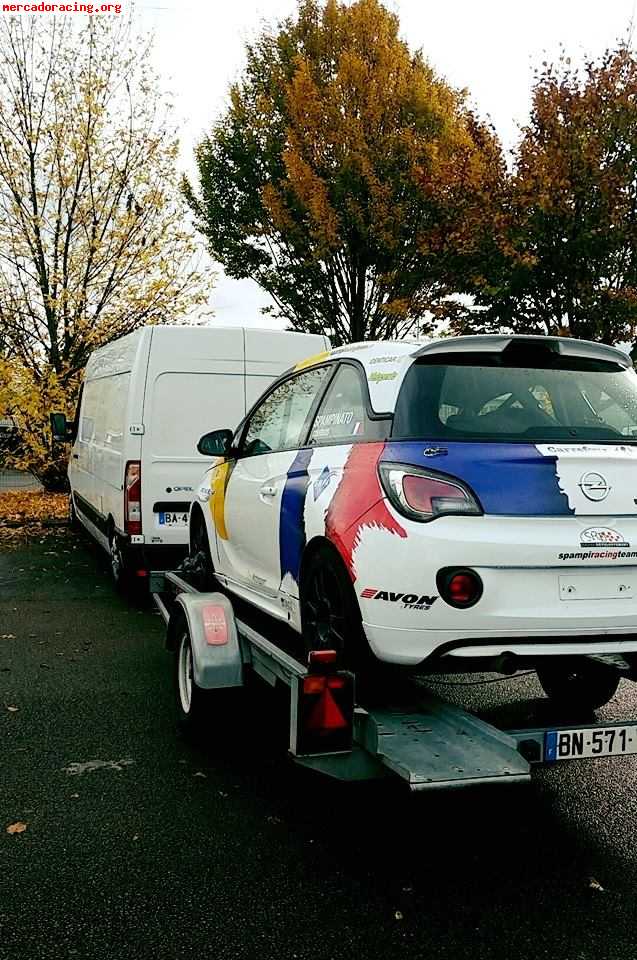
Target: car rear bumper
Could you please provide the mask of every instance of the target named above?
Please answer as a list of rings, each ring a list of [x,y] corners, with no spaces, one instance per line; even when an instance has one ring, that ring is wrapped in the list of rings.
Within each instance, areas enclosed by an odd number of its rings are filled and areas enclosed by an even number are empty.
[[[372,651],[380,660],[407,666],[414,666],[428,661],[434,663],[446,658],[461,660],[481,659],[492,661],[498,658],[512,657],[526,660],[554,656],[590,655],[637,653],[637,623],[628,629],[602,633],[598,630],[527,631],[513,634],[509,631],[499,633],[475,631],[431,630],[382,627],[364,623],[365,632]]]

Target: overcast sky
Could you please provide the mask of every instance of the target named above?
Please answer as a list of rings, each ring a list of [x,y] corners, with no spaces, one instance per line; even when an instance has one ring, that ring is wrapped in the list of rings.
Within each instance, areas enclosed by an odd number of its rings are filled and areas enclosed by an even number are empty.
[[[507,151],[516,144],[519,127],[527,121],[533,69],[546,59],[556,59],[563,45],[575,62],[589,55],[598,56],[608,46],[627,35],[635,14],[637,0],[503,0],[390,0],[385,4],[399,16],[402,36],[413,49],[421,48],[434,67],[454,86],[467,88],[481,115],[490,117]],[[272,23],[292,13],[296,5],[292,0],[136,0],[143,29],[155,34],[155,57],[164,87],[172,93],[181,130],[182,166],[191,175],[194,171],[192,148],[226,104],[228,85],[241,74],[245,42],[255,37],[264,23]],[[212,304],[218,323],[273,325],[271,319],[260,318],[259,309],[269,298],[251,281],[233,281],[219,272]]]

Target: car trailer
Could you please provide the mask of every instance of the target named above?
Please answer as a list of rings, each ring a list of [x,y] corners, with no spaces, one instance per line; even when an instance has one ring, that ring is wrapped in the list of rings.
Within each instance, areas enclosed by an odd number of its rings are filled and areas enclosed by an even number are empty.
[[[373,779],[393,775],[405,781],[413,792],[494,783],[520,783],[530,781],[532,766],[566,759],[637,754],[637,720],[614,725],[602,722],[504,731],[408,682],[397,702],[366,708],[355,702],[353,674],[339,669],[335,651],[310,652],[306,666],[249,625],[236,618],[229,598],[218,592],[200,592],[175,572],[152,571],[149,584],[156,604],[167,625],[167,648],[175,653],[176,682],[183,712],[194,713],[195,706],[220,694],[224,690],[243,687],[251,670],[272,686],[283,683],[290,689],[289,752],[296,763],[344,781]]]

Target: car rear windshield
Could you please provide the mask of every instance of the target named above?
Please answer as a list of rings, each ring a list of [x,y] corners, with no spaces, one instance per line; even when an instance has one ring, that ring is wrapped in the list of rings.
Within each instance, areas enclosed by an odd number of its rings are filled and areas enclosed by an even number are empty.
[[[407,373],[398,397],[392,437],[447,440],[527,441],[536,442],[574,439],[593,442],[637,442],[637,376],[634,371],[606,361],[550,355],[542,351],[537,363],[525,356],[525,365],[505,353],[468,353],[452,357],[448,354],[416,361]]]

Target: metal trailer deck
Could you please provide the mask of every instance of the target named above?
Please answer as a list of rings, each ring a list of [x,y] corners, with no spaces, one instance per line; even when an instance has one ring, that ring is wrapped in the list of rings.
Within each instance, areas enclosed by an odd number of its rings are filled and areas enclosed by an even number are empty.
[[[530,781],[532,766],[560,759],[560,737],[579,737],[583,742],[614,743],[616,731],[623,730],[623,749],[600,755],[637,754],[637,720],[620,724],[596,723],[503,731],[471,714],[427,692],[412,682],[406,682],[395,702],[368,708],[352,703],[351,742],[334,750],[306,746],[302,728],[302,698],[307,679],[316,675],[317,670],[303,664],[247,624],[236,618],[229,599],[220,593],[202,593],[174,572],[151,573],[151,589],[157,606],[169,629],[177,614],[187,626],[193,653],[193,681],[202,691],[243,686],[245,669],[251,669],[272,686],[281,682],[290,688],[290,752],[295,762],[341,780],[370,779],[394,774],[406,782],[413,792],[492,783],[521,783]],[[220,611],[224,611],[223,641],[206,634],[219,626]],[[352,677],[344,671],[334,671],[333,677]]]

